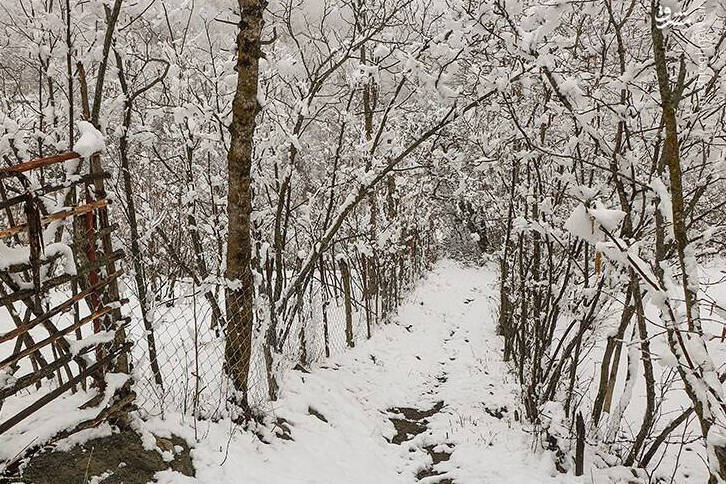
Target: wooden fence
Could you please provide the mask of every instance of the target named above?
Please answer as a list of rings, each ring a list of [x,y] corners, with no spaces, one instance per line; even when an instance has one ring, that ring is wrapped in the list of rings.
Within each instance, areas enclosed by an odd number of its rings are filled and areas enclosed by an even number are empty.
[[[127,355],[130,345],[126,340],[124,327],[128,322],[121,316],[121,306],[127,302],[119,298],[118,279],[123,272],[115,267],[124,256],[123,250],[113,250],[111,235],[116,226],[110,224],[103,181],[110,176],[101,171],[98,155],[87,161],[75,153],[70,152],[0,168],[0,308],[7,320],[0,327],[0,409],[10,398],[22,398],[23,404],[9,415],[0,415],[0,435],[7,432],[42,408],[69,392],[88,391],[89,398],[79,409],[99,408],[93,417],[65,429],[57,429],[57,436],[64,436],[123,414],[134,399],[129,383],[118,388],[107,388],[106,376],[110,371],[128,373]],[[72,167],[77,167],[77,174],[68,174]],[[107,390],[115,393],[108,399]]]

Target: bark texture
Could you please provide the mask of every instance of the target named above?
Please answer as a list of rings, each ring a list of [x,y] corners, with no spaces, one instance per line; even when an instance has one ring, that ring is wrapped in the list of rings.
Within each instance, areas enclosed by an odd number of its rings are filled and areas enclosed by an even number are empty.
[[[240,15],[239,29],[237,37],[237,68],[238,78],[232,111],[233,117],[230,128],[231,138],[228,160],[228,245],[226,259],[226,276],[229,285],[226,290],[227,336],[225,351],[225,367],[241,397],[238,403],[245,406],[247,402],[248,379],[252,333],[254,292],[251,262],[252,251],[250,215],[252,210],[251,171],[254,132],[256,125],[259,61],[261,54],[261,33],[263,25],[263,14],[266,4],[265,0],[238,0]]]
[[[663,121],[665,132],[663,159],[668,169],[669,175],[674,237],[682,279],[688,333],[682,334],[677,313],[670,308],[671,326],[668,330],[668,340],[672,352],[679,362],[678,370],[684,385],[684,389],[690,398],[702,429],[702,433],[708,449],[710,478],[708,483],[726,482],[726,448],[718,438],[712,440],[709,436],[711,429],[720,425],[719,418],[723,413],[724,403],[721,389],[712,387],[708,382],[707,373],[715,374],[715,369],[706,348],[700,323],[696,290],[691,284],[691,275],[688,232],[685,217],[686,210],[683,187],[683,174],[681,168],[677,108],[684,87],[685,65],[683,58],[680,59],[677,80],[673,85],[670,80],[667,50],[667,41],[662,30],[658,28],[654,12],[651,16],[651,33],[653,41],[653,52],[661,100]],[[689,353],[689,348],[699,347],[700,353],[695,360]],[[687,345],[684,340],[691,340]]]

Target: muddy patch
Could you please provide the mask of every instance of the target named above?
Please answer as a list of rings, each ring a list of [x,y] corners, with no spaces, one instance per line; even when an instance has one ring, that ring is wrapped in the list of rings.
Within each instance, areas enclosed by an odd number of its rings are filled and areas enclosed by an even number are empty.
[[[396,430],[396,435],[392,438],[392,443],[399,445],[414,438],[416,436],[428,430],[425,424],[413,421],[407,419],[391,418],[391,420]]]
[[[444,401],[439,401],[432,408],[423,410],[409,407],[398,407],[390,409],[388,411],[404,417],[391,417],[390,419],[396,430],[396,435],[392,438],[392,443],[399,445],[412,439],[416,436],[424,433],[427,429],[427,419],[440,412],[444,405]],[[432,462],[429,466],[419,471],[416,476],[419,480],[436,476],[443,474],[435,469],[437,465],[450,459],[451,453],[446,450],[441,450],[442,446],[433,445],[423,446],[423,450],[427,452],[431,458]],[[434,482],[438,484],[453,484],[452,480],[447,478],[443,478],[437,481],[432,481],[428,478],[428,482]]]
[[[416,476],[419,480],[426,478],[437,476],[443,474],[435,469],[438,464],[449,460],[451,456],[451,453],[446,451],[436,451],[437,446],[431,445],[424,447],[424,449],[432,458],[432,464],[426,468],[418,472]],[[435,482],[438,484],[453,484],[453,480],[449,478],[443,478]]]
[[[405,407],[398,407],[390,409],[389,411],[398,414],[402,414],[406,420],[418,421],[423,420],[432,416],[439,412],[444,407],[444,401],[438,401],[431,409],[425,410],[420,410],[415,408]]]
[[[484,408],[485,412],[491,416],[500,420],[504,417],[508,410],[507,407],[504,406],[496,408],[492,408],[485,405],[484,404]]]
[[[194,470],[189,452],[189,445],[181,438],[164,439],[158,438],[157,443],[161,449],[173,455],[173,459],[166,463],[159,452],[144,450],[140,437],[132,431],[125,431],[106,437],[89,441],[81,445],[77,445],[66,452],[48,450],[33,457],[24,468],[21,476],[15,478],[13,482],[41,484],[77,483],[94,482],[100,484],[145,484],[152,481],[157,472],[170,469],[189,476],[194,476]]]

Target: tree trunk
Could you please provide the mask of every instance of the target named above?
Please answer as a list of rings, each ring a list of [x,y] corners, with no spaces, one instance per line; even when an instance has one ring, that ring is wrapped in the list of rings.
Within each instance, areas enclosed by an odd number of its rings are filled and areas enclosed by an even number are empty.
[[[143,264],[141,248],[139,242],[140,237],[135,204],[132,187],[128,149],[128,134],[130,130],[132,119],[133,100],[126,79],[121,56],[116,52],[116,59],[122,91],[125,97],[123,123],[124,130],[119,142],[119,148],[123,185],[123,192],[127,206],[127,215],[131,239],[132,262],[134,269],[134,277],[137,288],[139,305],[146,335],[150,364],[154,377],[155,383],[163,388],[162,374],[159,368],[153,323],[150,317],[150,313],[145,268]]]
[[[635,462],[639,453],[652,429],[654,422],[654,415],[656,407],[655,382],[649,339],[640,288],[636,287],[634,294],[634,301],[636,310],[641,352],[641,357],[644,367],[644,375],[646,387],[646,407],[641,428],[637,435],[632,448],[625,462],[625,466],[632,466]],[[631,279],[637,277],[632,269],[630,271]]]
[[[722,442],[722,435],[710,436],[712,429],[720,433],[724,417],[724,400],[721,386],[713,387],[711,378],[717,374],[704,340],[699,317],[697,290],[691,284],[691,275],[696,269],[690,261],[693,257],[692,249],[689,245],[685,216],[686,208],[684,201],[682,173],[681,169],[677,109],[684,86],[685,64],[682,57],[679,69],[678,81],[672,86],[668,71],[667,49],[663,31],[657,26],[654,1],[651,17],[651,30],[654,59],[660,94],[665,135],[663,158],[669,171],[673,229],[682,279],[688,331],[685,336],[681,333],[680,322],[675,312],[669,308],[670,314],[663,317],[671,320],[668,335],[669,345],[679,364],[678,370],[684,385],[684,389],[690,398],[699,420],[708,451],[710,477],[709,483],[723,482],[726,478],[726,447]],[[696,358],[695,364],[689,353],[690,348],[695,348]],[[663,287],[663,275],[660,283]]]
[[[250,178],[256,115],[258,111],[257,101],[259,62],[261,54],[261,34],[263,23],[263,14],[266,4],[265,0],[238,0],[240,11],[240,20],[237,38],[237,85],[232,110],[231,137],[228,158],[228,244],[226,260],[226,277],[230,285],[226,288],[227,334],[225,353],[225,367],[232,380],[234,387],[241,397],[237,403],[246,408],[252,336],[254,294],[251,261],[252,252],[250,216],[252,209],[252,198]]]
[[[575,476],[582,476],[584,473],[584,457],[585,435],[585,426],[583,417],[581,412],[578,412],[576,419],[576,448],[575,465],[576,467],[575,472]]]

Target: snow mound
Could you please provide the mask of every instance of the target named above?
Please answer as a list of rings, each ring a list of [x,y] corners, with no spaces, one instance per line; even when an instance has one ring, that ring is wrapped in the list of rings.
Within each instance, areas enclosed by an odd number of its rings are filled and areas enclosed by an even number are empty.
[[[104,151],[105,147],[104,135],[88,121],[79,121],[77,124],[81,136],[77,141],[74,147],[75,150],[82,158],[87,159],[96,154]]]

